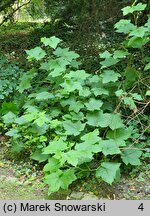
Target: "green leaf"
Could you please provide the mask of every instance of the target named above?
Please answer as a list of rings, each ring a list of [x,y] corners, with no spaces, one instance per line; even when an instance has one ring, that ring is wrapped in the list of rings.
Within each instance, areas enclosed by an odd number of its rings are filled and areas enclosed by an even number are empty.
[[[93,159],[92,146],[91,149],[86,149],[78,151],[79,158],[78,165],[81,165],[82,164],[91,162],[94,158]]]
[[[146,27],[140,26],[142,27],[139,27],[136,29],[130,32],[129,37],[132,36],[143,38],[144,37],[146,32],[148,32],[148,29]]]
[[[147,23],[145,25],[148,29],[150,32],[150,18],[149,16]]]
[[[54,36],[53,36],[49,38],[43,37],[42,39],[41,37],[41,42],[46,46],[50,46],[51,48],[56,49],[57,46],[62,40]]]
[[[73,111],[77,113],[81,110],[80,109],[84,108],[84,106],[83,102],[79,101],[76,101],[74,97],[70,97],[70,98],[63,100],[60,102],[63,107],[67,106],[68,104],[69,106],[69,111]]]
[[[145,95],[148,96],[150,96],[150,90],[148,90]]]
[[[85,97],[89,97],[87,96],[91,95],[91,90],[90,92],[89,87],[84,87],[80,90],[79,91],[79,96]]]
[[[60,152],[68,148],[67,142],[65,141],[61,138],[59,140],[55,141],[50,141],[48,146],[43,149],[43,154],[54,154],[58,152]]]
[[[84,130],[85,124],[81,123],[80,121],[76,122],[73,122],[69,120],[68,121],[64,121],[63,124],[64,129],[65,129],[67,135],[72,135],[76,136],[80,134],[80,132]]]
[[[45,111],[41,111],[43,112],[39,112],[38,115],[38,116],[34,122],[35,123],[40,127],[44,125],[45,123],[49,123],[51,119],[49,116],[49,119],[47,115],[46,117]]]
[[[54,98],[53,94],[46,91],[42,91],[44,92],[37,93],[36,96],[36,100],[42,101],[40,100],[46,100]]]
[[[120,60],[116,59],[110,57],[110,58],[105,59],[105,60],[100,62],[101,66],[102,65],[101,69],[109,67],[118,63],[119,61]]]
[[[106,138],[111,139],[112,139],[116,142],[117,146],[126,146],[124,139],[125,140],[126,140],[131,137],[131,129],[129,128],[120,128],[122,129],[118,129],[113,131],[108,131],[106,137]]]
[[[68,79],[74,78],[76,80],[85,80],[86,79],[91,75],[87,73],[83,70],[77,70],[75,71],[70,71],[70,73],[66,74],[64,77]]]
[[[27,103],[28,104],[26,104],[22,107],[27,110],[28,113],[34,113],[32,112],[37,113],[39,112],[38,107],[31,105]]]
[[[118,128],[122,128],[124,126],[121,119],[119,114],[111,114],[105,113],[104,115],[102,111],[96,111],[94,112],[88,113],[86,117],[88,121],[87,122],[89,125],[99,127],[108,127],[108,126],[113,130]]]
[[[96,110],[100,110],[100,108],[103,104],[104,103],[100,100],[94,98],[90,98],[88,103],[85,103],[85,106],[88,108],[86,109],[92,111]]]
[[[129,6],[124,7],[123,9],[120,9],[124,12],[123,13],[124,16],[130,13],[133,13],[134,9],[133,11],[133,7]]]
[[[60,167],[61,165],[59,160],[52,157],[51,156],[48,160],[48,163],[44,166],[43,170],[45,171],[43,172],[48,172],[52,173],[57,171]],[[47,157],[47,155],[42,155],[45,156]]]
[[[7,114],[9,111],[15,114],[19,113],[18,112],[18,108],[16,104],[12,102],[6,102],[4,101],[1,106],[1,111],[0,109],[1,114]]]
[[[102,77],[102,81],[104,84],[107,83],[112,82],[116,82],[120,76],[120,74],[115,72],[112,70],[104,70],[101,76]]]
[[[69,111],[73,111],[77,113],[79,113],[80,109],[84,108],[84,104],[80,101],[78,101],[74,103],[71,103],[69,107]]]
[[[107,162],[103,162],[100,167],[97,168],[96,173],[96,177],[99,178],[101,177],[104,181],[111,185],[116,178],[117,178],[118,174],[119,171],[120,173],[120,163]]]
[[[61,188],[65,189],[66,190],[67,190],[69,185],[74,181],[77,179],[77,178],[74,173],[75,172],[74,169],[66,169],[68,170],[64,170],[62,175],[61,178]]]
[[[97,87],[93,88],[91,90],[96,97],[100,95],[109,95],[109,91],[103,88]]]
[[[56,77],[62,75],[63,71],[64,73],[66,69],[65,69],[61,67],[58,67],[56,68],[48,74],[50,75],[48,76]]]
[[[141,11],[145,10],[145,9],[147,6],[147,4],[138,3],[138,4],[133,6],[135,12],[136,11]]]
[[[102,146],[100,142],[99,143],[99,144],[92,145],[91,150],[93,153],[98,153],[102,152]]]
[[[76,113],[72,112],[69,114],[71,114],[71,118],[73,121],[77,121],[80,120],[81,121],[85,119],[85,117],[83,113],[84,112],[80,112]]]
[[[118,97],[122,96],[124,93],[122,89],[118,89],[120,90],[115,91],[115,95]]]
[[[143,100],[141,95],[137,93],[132,93],[131,95],[135,100],[142,101]]]
[[[80,138],[81,140],[91,144],[94,144],[100,141],[99,133],[98,129],[95,129],[95,130],[86,134]]]
[[[95,144],[93,140],[93,142],[91,141],[86,141],[78,144],[76,144],[75,148],[78,152],[77,151],[79,159],[83,158],[84,157],[89,160],[90,159],[92,159],[93,155],[93,153],[97,153],[102,151],[102,147],[101,143],[95,142],[99,144]],[[100,137],[99,140],[101,140]]]
[[[76,167],[79,161],[80,154],[79,156],[78,151],[74,150],[71,150],[62,154],[63,160],[66,161],[73,166]]]
[[[77,144],[76,145],[75,150],[76,148],[76,150],[85,152],[86,150],[90,153],[97,153],[102,151],[102,147],[101,142],[100,144],[101,138],[97,135],[99,135],[99,131],[97,129],[92,132],[90,132],[81,137],[81,140],[85,142]]]
[[[66,70],[66,66],[69,64],[68,61],[62,60],[60,58],[58,59],[54,59],[56,60],[52,59],[47,62],[41,63],[41,65],[40,69],[45,70],[49,72],[53,70],[54,71],[52,72],[57,71],[61,69],[64,71]]]
[[[4,99],[4,95],[2,94],[0,94],[0,100],[3,100]]]
[[[49,194],[50,194],[59,190],[61,186],[62,180],[61,182],[60,176],[62,175],[63,171],[59,170],[57,170],[57,172],[52,173],[46,176],[45,180],[44,181],[45,183],[49,185],[49,192],[48,190]]]
[[[127,34],[136,29],[136,26],[133,25],[130,20],[122,19],[120,21],[115,24],[115,28],[117,29],[116,32],[121,33]]]
[[[6,135],[14,138],[15,139],[19,137],[20,137],[19,130],[14,128],[10,129],[6,134],[5,132]]]
[[[24,74],[23,75],[20,79],[20,83],[18,87],[19,88],[17,88],[20,93],[23,93],[25,89],[26,90],[29,89],[31,87],[31,83],[30,83],[32,79],[36,76],[35,70],[30,70],[30,71]]]
[[[124,50],[115,50],[114,55],[113,53],[113,58],[116,59],[120,58],[124,58],[128,55],[130,54],[126,51]]]
[[[131,98],[133,97],[123,97],[123,101],[125,105],[129,106],[129,107],[132,111],[135,107],[136,109],[136,106],[133,99]]]
[[[37,111],[34,111],[32,113],[26,114],[22,116],[22,119],[18,119],[21,120],[21,124],[23,120],[25,119],[25,121],[29,123],[29,122],[32,122],[33,120],[37,119],[38,116],[38,112]],[[23,118],[25,118],[23,119]]]
[[[109,155],[120,154],[121,152],[116,142],[114,141],[116,140],[111,139],[109,140],[103,140],[99,143],[102,145],[102,151],[105,156]]]
[[[121,155],[121,157],[123,161],[127,166],[129,164],[134,165],[139,165],[141,164],[139,159],[143,152],[139,150],[133,149],[127,149],[123,151]]]
[[[113,130],[124,127],[122,120],[120,116],[120,114],[111,114],[110,117],[109,127]]]
[[[87,114],[86,119],[87,117],[87,124],[92,125],[90,126],[101,127],[103,128],[104,127],[108,127],[110,122],[110,116],[112,115],[108,114],[103,114],[103,112],[101,111],[94,111],[96,112],[91,112]]]
[[[74,169],[67,169],[69,170],[65,170],[63,171],[59,170],[56,172],[52,173],[45,178],[45,183],[46,183],[50,186],[49,190],[49,194],[50,194],[57,191],[61,188],[66,190],[71,183],[77,179],[74,173]]]
[[[52,120],[50,122],[50,126],[51,128],[55,128],[62,124],[62,122],[57,119]]]
[[[113,55],[111,53],[106,50],[107,51],[105,51],[99,55],[101,59],[102,58],[106,58],[104,59],[109,58]]]
[[[67,93],[70,92],[74,92],[76,90],[81,91],[82,89],[82,84],[79,82],[78,81],[76,82],[72,80],[65,80],[65,82],[60,85],[65,89],[63,90]]]
[[[34,133],[38,135],[38,136],[42,136],[40,135],[46,134],[47,130],[49,129],[49,125],[48,124],[44,124],[40,127],[36,124],[32,124],[32,127],[29,129],[31,133]]]
[[[79,101],[75,101],[75,99],[71,100],[69,104],[70,104],[69,109],[69,111],[73,111],[77,113],[79,113],[80,109],[84,108],[84,106],[83,102]]]
[[[63,119],[66,120],[78,121],[81,120],[79,121],[84,120],[84,114],[81,112],[76,113],[72,112],[69,113],[71,114],[67,114],[63,116]]]
[[[136,11],[141,11],[145,10],[145,9],[147,5],[146,4],[138,3],[137,5],[127,6],[120,10],[124,11],[123,12],[123,14],[124,16],[130,13],[132,13]]]
[[[18,125],[22,125],[28,123],[28,120],[23,116],[16,118],[14,122],[18,124]]]
[[[70,62],[74,59],[78,58],[80,56],[78,54],[73,51],[69,51],[69,48],[62,48],[58,47],[53,53],[55,53],[53,54],[59,57],[62,57],[66,60]]]
[[[126,78],[125,83],[126,87],[131,87],[136,80],[138,80],[138,72],[135,68],[129,67],[128,66],[125,70],[125,76]]]
[[[49,155],[43,155],[41,150],[39,150],[41,149],[37,150],[32,154],[30,158],[34,160],[36,160],[40,163],[46,161],[49,157]]]
[[[89,78],[89,82],[92,83],[97,83],[101,82],[101,77],[97,75],[93,75]]]
[[[139,49],[143,46],[149,41],[147,37],[143,38],[139,37],[132,37],[128,42],[127,47],[131,48],[129,47],[135,48],[139,48]]]
[[[145,71],[150,69],[150,62],[145,66],[144,71]]]
[[[2,116],[3,122],[6,124],[10,124],[15,122],[16,116],[15,114],[10,111],[11,112],[9,112],[6,114]]]
[[[81,64],[81,62],[76,60],[72,60],[70,63],[71,67],[76,68],[74,69],[78,69]]]
[[[40,47],[35,47],[35,48],[30,50],[26,50],[26,52],[28,55],[27,59],[29,60],[33,60],[34,59],[38,61],[42,59],[46,56],[46,52]]]

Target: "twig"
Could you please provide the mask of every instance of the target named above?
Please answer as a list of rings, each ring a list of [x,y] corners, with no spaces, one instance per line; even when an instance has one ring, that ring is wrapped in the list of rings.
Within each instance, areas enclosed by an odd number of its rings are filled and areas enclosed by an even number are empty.
[[[140,112],[135,115],[136,116],[132,117],[134,114],[134,113],[125,120],[127,121],[129,117],[130,119],[127,123],[127,124],[138,116],[138,115],[143,114],[143,113],[146,108],[150,103],[150,101],[143,107],[145,108],[142,108]]]
[[[21,5],[15,9],[12,11],[14,12],[12,12],[6,16],[0,24],[1,27],[4,23],[5,22],[11,18],[14,14],[15,13],[20,9],[25,6],[29,4],[31,1],[32,0],[29,0],[29,1]]]
[[[132,148],[132,146],[134,146],[137,142],[138,144],[139,140],[143,135],[146,131],[147,130],[150,128],[150,125],[148,125],[143,131],[140,135],[129,147],[125,148],[120,148],[121,150],[132,149],[138,149],[139,151],[139,149],[140,148]],[[146,150],[144,149],[140,149],[140,150]]]

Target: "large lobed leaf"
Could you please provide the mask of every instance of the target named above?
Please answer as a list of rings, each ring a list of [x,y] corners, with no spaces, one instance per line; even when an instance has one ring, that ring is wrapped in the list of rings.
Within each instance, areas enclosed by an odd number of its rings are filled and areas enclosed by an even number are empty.
[[[106,182],[109,184],[112,184],[114,180],[116,180],[119,174],[120,170],[120,163],[106,162],[104,162],[97,168],[96,172],[96,176],[97,178],[101,178]]]

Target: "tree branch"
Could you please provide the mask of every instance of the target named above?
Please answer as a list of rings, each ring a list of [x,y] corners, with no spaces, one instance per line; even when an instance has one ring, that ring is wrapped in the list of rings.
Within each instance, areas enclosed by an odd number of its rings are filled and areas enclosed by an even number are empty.
[[[16,0],[0,0],[0,12],[1,12],[12,5],[13,4],[14,4]]]
[[[4,18],[2,22],[1,21],[0,25],[1,27],[4,23],[5,22],[11,18],[18,10],[27,5],[32,1],[30,0],[29,1],[19,6],[15,9],[9,14],[5,17]]]

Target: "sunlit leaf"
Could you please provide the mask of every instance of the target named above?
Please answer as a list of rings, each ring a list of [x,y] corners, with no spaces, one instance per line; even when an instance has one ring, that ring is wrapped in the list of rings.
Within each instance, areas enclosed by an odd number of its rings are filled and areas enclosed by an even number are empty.
[[[43,37],[42,39],[41,37],[41,42],[46,46],[50,46],[51,48],[56,49],[57,46],[62,40],[54,36],[53,36],[49,38]]]
[[[68,121],[64,121],[63,124],[63,126],[65,130],[67,135],[74,135],[75,136],[80,134],[80,132],[84,130],[85,124],[81,123],[80,121],[76,122],[73,122],[69,120]]]
[[[136,26],[133,25],[130,20],[122,19],[120,21],[115,24],[115,28],[117,29],[116,32],[121,33],[127,34],[136,29]]]
[[[27,55],[28,55],[27,59],[32,60],[34,59],[38,61],[39,60],[43,59],[46,55],[46,53],[41,47],[37,47],[35,48],[30,50],[26,50]]]

